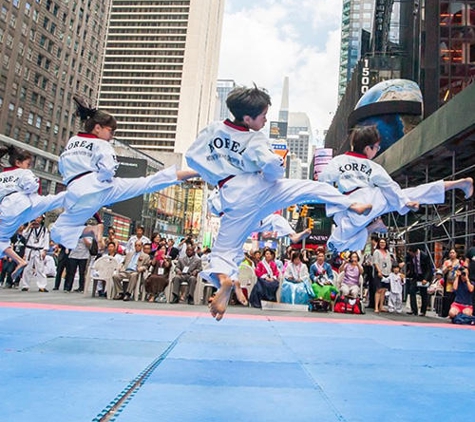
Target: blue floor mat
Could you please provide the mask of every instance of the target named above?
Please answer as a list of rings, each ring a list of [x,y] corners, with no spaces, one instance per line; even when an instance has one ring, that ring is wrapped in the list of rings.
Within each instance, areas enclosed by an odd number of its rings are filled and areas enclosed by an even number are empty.
[[[303,322],[229,318],[219,323],[208,317],[192,315],[180,317],[118,313],[10,308],[0,308],[0,392],[2,399],[1,421],[29,422],[38,420],[69,422],[96,421],[130,391],[134,391],[118,408],[110,420],[119,422],[178,421],[240,421],[304,422],[311,421],[459,421],[472,416],[475,403],[474,331],[444,326],[358,324],[311,320]],[[136,389],[131,388],[142,378]]]

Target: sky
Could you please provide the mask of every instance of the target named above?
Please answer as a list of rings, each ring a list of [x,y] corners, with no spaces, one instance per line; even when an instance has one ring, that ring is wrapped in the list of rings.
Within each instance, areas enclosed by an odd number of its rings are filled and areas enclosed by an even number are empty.
[[[284,77],[289,76],[289,112],[306,112],[311,120],[313,135],[318,130],[318,137],[322,136],[322,131],[328,128],[337,106],[338,92],[338,77],[342,0],[226,0],[223,25],[218,76],[221,79],[234,79],[238,85],[251,86],[254,81],[258,86],[267,89],[272,99],[272,105],[268,114],[268,120],[277,120],[281,102]]]

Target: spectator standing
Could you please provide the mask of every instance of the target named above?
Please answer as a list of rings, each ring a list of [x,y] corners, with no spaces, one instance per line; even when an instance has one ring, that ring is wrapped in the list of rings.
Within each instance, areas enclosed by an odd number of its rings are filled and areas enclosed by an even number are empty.
[[[134,252],[135,250],[135,245],[136,241],[139,241],[144,245],[152,242],[145,236],[144,235],[144,227],[140,225],[139,224],[136,228],[136,233],[130,237],[127,243],[125,252],[127,253]]]
[[[375,304],[374,313],[387,312],[384,307],[385,295],[389,287],[389,283],[385,282],[391,271],[392,263],[392,259],[387,246],[387,241],[383,238],[378,240],[377,246],[373,254],[374,278],[376,291],[375,294]]]
[[[455,292],[453,286],[455,279],[456,275],[456,271],[463,266],[463,262],[459,258],[456,250],[452,248],[449,250],[448,259],[444,261],[442,268],[444,275],[445,284],[444,285],[444,296],[442,309],[441,316],[446,317],[448,314],[451,305],[455,298]]]
[[[4,256],[2,260],[2,268],[0,276],[0,284],[4,284],[4,288],[10,288],[19,283],[20,276],[18,275],[13,279],[12,275],[17,267],[17,262],[8,256]],[[10,239],[13,251],[21,258],[23,258],[25,254],[25,250],[26,240],[22,234],[25,228],[24,225],[21,225],[11,239]]]
[[[63,276],[63,275],[67,270],[69,250],[62,245],[57,245],[57,256],[55,282],[53,290],[59,290]],[[64,289],[66,291],[66,279]]]
[[[180,287],[182,282],[186,282],[187,284],[184,297],[189,305],[194,305],[194,294],[197,281],[197,277],[202,268],[201,260],[195,253],[195,249],[192,244],[188,244],[186,251],[186,256],[183,258],[179,258],[175,269],[176,275],[172,281],[172,298],[171,303],[178,303],[180,298]]]
[[[169,238],[167,242],[167,247],[166,256],[169,256],[172,261],[176,259],[177,259],[178,256],[180,251],[179,250],[178,248],[174,246],[175,242],[174,239]]]
[[[416,296],[419,290],[421,297],[421,307],[420,316],[425,316],[428,302],[428,298],[427,289],[433,273],[431,261],[429,255],[421,251],[418,247],[411,245],[408,249],[408,254],[406,258],[406,274],[410,299],[411,310],[408,314],[418,315],[417,297]]]
[[[22,291],[28,291],[30,287],[30,283],[34,280],[36,283],[40,292],[48,292],[47,288],[47,279],[44,266],[44,259],[49,248],[49,244],[50,238],[48,229],[44,226],[44,217],[40,216],[31,222],[29,224],[23,233],[24,238],[26,239],[25,256],[27,263],[22,275],[20,286]]]
[[[400,268],[397,263],[393,263],[390,275],[386,279],[390,286],[390,294],[388,300],[388,311],[392,313],[393,312],[402,313],[402,299],[403,285],[405,284],[405,280],[404,275],[400,273]]]
[[[65,286],[64,290],[68,292],[72,290],[76,273],[78,270],[79,279],[78,287],[73,291],[80,293],[84,292],[86,270],[88,261],[91,256],[89,250],[92,243],[92,238],[88,237],[79,238],[76,248],[70,251],[67,262]]]

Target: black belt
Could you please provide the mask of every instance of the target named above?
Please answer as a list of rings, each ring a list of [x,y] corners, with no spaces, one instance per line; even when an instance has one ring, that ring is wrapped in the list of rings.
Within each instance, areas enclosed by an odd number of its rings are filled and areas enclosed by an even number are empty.
[[[349,195],[362,188],[358,187],[350,191],[346,192],[344,192],[344,195]]]
[[[75,176],[67,182],[67,186],[69,186],[72,182],[81,178],[82,177],[92,173],[92,171],[88,171],[83,173],[82,173]]]
[[[26,248],[36,251],[41,251],[45,248],[35,247],[34,247],[26,245]]]
[[[231,175],[223,179],[218,182],[218,187],[221,188],[225,185],[224,184],[230,180],[235,177],[235,175]]]

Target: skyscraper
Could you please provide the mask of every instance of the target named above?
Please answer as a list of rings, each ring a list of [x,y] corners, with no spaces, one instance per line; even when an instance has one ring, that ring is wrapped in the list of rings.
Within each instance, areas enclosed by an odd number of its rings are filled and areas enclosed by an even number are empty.
[[[152,155],[167,153],[184,153],[199,131],[214,118],[217,72],[224,0],[174,0],[168,1],[146,0],[137,1],[123,0],[112,0],[111,12],[99,102],[99,106],[111,112],[119,121],[117,137]]]
[[[97,97],[110,0],[91,0],[87,2],[72,2],[56,0],[1,0],[0,27],[0,133],[51,154],[58,155],[67,140],[78,127],[78,121],[74,115],[75,108],[72,99],[73,94],[78,94],[92,100]],[[44,165],[39,165],[39,170],[48,172],[46,161]]]
[[[236,85],[235,80],[225,79],[221,79],[217,81],[217,91],[219,107],[218,108],[218,116],[216,116],[218,120],[224,120],[228,118],[233,118],[232,114],[229,111],[226,105],[226,100],[229,93]]]
[[[343,5],[341,35],[339,83],[338,91],[339,99],[343,96],[353,73],[355,67],[361,57],[361,49],[366,40],[364,40],[366,34],[368,42],[375,20],[375,10],[379,3],[384,3],[384,7],[392,11],[388,36],[389,41],[395,43],[399,42],[399,26],[400,4],[391,0],[343,0]]]

